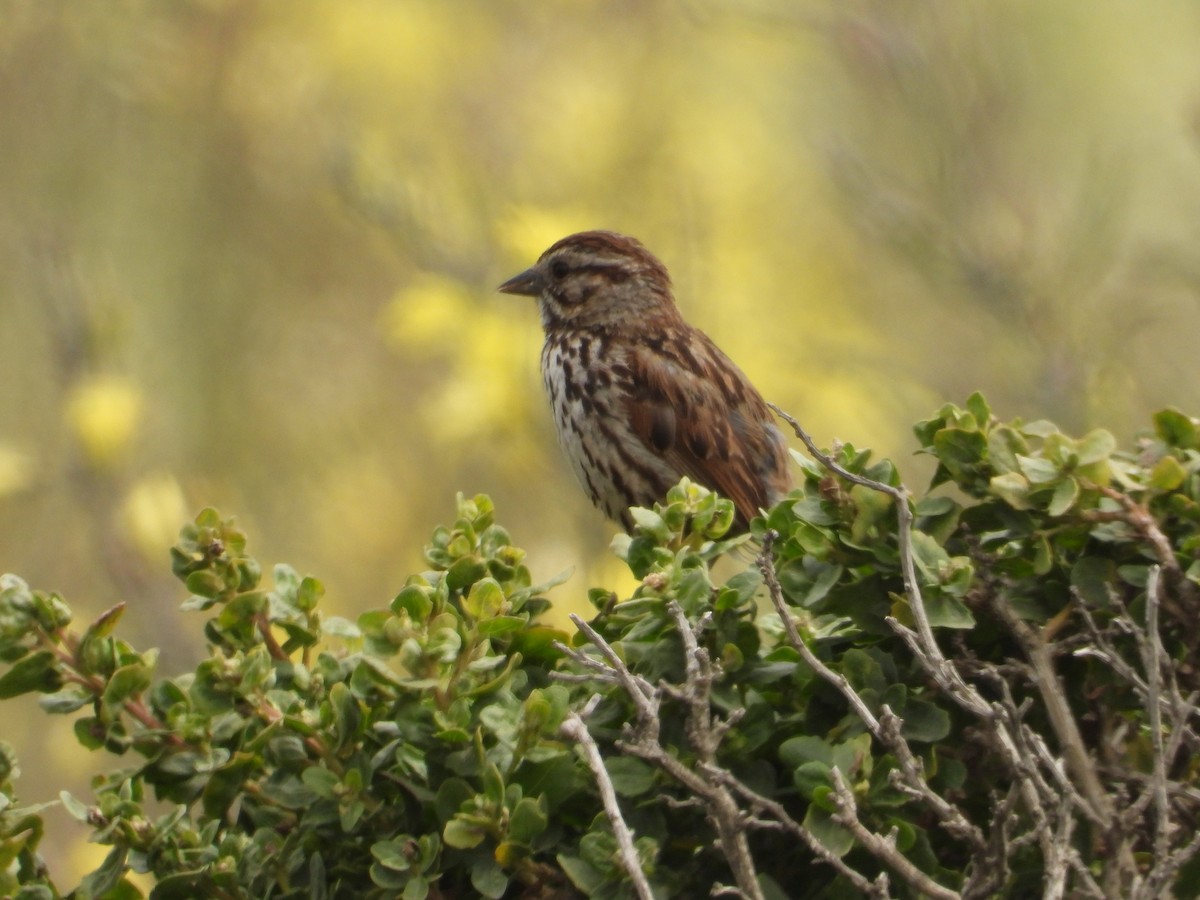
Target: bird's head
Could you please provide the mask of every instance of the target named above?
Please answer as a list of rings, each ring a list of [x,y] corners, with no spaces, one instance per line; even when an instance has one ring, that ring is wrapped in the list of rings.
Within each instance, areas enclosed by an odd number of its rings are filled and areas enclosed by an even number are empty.
[[[549,331],[557,327],[618,328],[627,325],[634,327],[658,316],[676,316],[669,276],[664,265],[636,239],[608,231],[587,231],[564,237],[545,251],[533,266],[498,286],[500,292],[537,297],[544,327]]]

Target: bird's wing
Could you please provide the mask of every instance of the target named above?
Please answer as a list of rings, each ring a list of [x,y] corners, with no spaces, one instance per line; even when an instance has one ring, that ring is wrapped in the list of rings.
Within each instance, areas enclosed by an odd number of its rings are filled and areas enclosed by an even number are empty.
[[[732,500],[743,524],[791,488],[783,440],[763,400],[744,375],[704,334],[691,328],[679,340],[641,343],[631,352],[628,361],[632,376],[627,411],[635,435],[679,472]]]

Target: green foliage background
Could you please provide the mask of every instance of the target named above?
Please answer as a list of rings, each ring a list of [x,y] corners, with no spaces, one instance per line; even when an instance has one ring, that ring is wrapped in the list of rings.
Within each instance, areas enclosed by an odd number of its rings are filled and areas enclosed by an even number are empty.
[[[352,616],[391,597],[456,490],[493,494],[512,533],[550,577],[573,563],[583,571],[556,595],[564,609],[590,584],[612,583],[607,526],[586,505],[557,454],[536,371],[540,335],[533,309],[492,290],[560,235],[584,227],[611,227],[638,235],[670,265],[686,315],[709,331],[774,401],[799,415],[816,436],[872,446],[918,476],[907,426],[949,398],[982,388],[1002,415],[1045,416],[1078,433],[1100,423],[1124,438],[1160,406],[1200,409],[1200,382],[1191,374],[1200,319],[1200,60],[1200,12],[1183,0],[1100,6],[1086,2],[845,2],[541,3],[372,0],[117,0],[2,0],[0,25],[0,569],[103,607],[125,599],[138,643],[163,647],[163,667],[195,655],[162,563],[179,522],[207,503],[242,512],[266,559],[292,559],[324,576],[331,606]],[[0,734],[59,772],[84,772],[60,734]],[[22,795],[39,800],[37,773],[28,765]]]

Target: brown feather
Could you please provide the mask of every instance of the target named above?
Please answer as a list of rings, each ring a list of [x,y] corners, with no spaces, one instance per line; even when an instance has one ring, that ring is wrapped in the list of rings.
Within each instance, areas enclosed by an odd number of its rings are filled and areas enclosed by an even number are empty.
[[[633,387],[625,407],[635,434],[682,474],[734,501],[742,526],[791,488],[782,439],[764,402],[737,367],[700,331],[685,325],[678,338],[658,343],[657,349],[641,342],[629,356]]]

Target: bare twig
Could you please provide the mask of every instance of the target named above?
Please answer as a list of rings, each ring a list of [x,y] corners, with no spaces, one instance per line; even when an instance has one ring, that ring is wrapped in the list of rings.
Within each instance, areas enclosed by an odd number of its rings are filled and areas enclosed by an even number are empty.
[[[859,891],[865,896],[885,900],[890,897],[886,873],[873,883],[848,865],[814,836],[808,829],[791,817],[783,805],[759,793],[724,769],[710,769],[709,773],[716,780],[741,796],[749,803],[751,808],[772,817],[766,820],[752,819],[748,824],[765,828],[769,827],[782,829],[796,837],[816,856],[833,867]]]
[[[587,765],[595,779],[602,803],[616,839],[621,861],[640,900],[653,900],[653,893],[640,864],[632,833],[624,819],[619,806],[614,788],[597,745],[579,714],[571,712],[560,727],[562,734],[579,745]]]
[[[1147,686],[1145,680],[1124,658],[1111,643],[1105,633],[1098,625],[1086,601],[1078,590],[1073,589],[1072,594],[1094,644],[1076,650],[1074,655],[1078,657],[1090,656],[1098,659],[1115,672],[1130,685],[1138,696],[1144,700],[1147,693]],[[1114,604],[1120,604],[1119,598],[1113,597]],[[1123,603],[1121,609],[1124,616]]]
[[[962,891],[963,900],[980,900],[993,897],[1003,888],[1008,878],[1010,848],[1017,847],[1017,840],[1012,839],[1011,832],[1017,821],[1014,811],[1021,797],[1020,789],[1012,784],[1002,800],[992,796],[993,816],[989,832],[987,854],[973,860],[967,868],[967,878]]]
[[[1085,622],[1093,644],[1074,651],[1074,656],[1096,658],[1127,682],[1144,705],[1151,691],[1146,678],[1128,663],[1097,623],[1086,601],[1078,591],[1073,591],[1077,608]],[[1196,752],[1200,752],[1200,737],[1190,725],[1190,720],[1200,712],[1195,705],[1199,695],[1195,692],[1185,699],[1180,695],[1173,668],[1163,665],[1159,668],[1165,668],[1168,682],[1164,696],[1159,697],[1160,716],[1167,715],[1172,723],[1170,744],[1165,748],[1165,764],[1170,766],[1184,744]],[[1118,609],[1119,615],[1113,619],[1113,625],[1132,637],[1137,645],[1139,657],[1144,661],[1149,653],[1148,636],[1138,628],[1121,598],[1114,594],[1109,601]],[[1159,637],[1158,659],[1162,660],[1161,637]],[[1138,773],[1130,772],[1129,777],[1136,778]]]
[[[835,822],[848,830],[857,842],[895,871],[907,883],[921,893],[936,900],[960,900],[960,894],[939,884],[905,857],[897,848],[894,836],[884,837],[867,828],[858,817],[856,801],[840,770],[835,766],[832,771],[836,799],[838,810],[832,817]]]
[[[595,629],[577,614],[570,614],[569,618],[606,660],[607,667],[598,664],[593,660],[588,660],[586,656],[557,644],[577,659],[587,660],[586,665],[615,679],[638,708],[639,724],[653,726],[657,736],[657,718],[658,706],[657,693],[649,682],[631,672],[609,644],[603,639]]]
[[[1151,782],[1154,800],[1156,823],[1154,839],[1154,858],[1164,861],[1168,856],[1171,820],[1167,796],[1166,758],[1163,737],[1163,726],[1159,702],[1162,682],[1161,661],[1163,653],[1158,623],[1160,570],[1159,566],[1152,566],[1149,570],[1146,591],[1146,637],[1143,664],[1146,673],[1147,691],[1147,707],[1151,741],[1154,749]]]
[[[729,790],[704,773],[715,767],[720,736],[728,726],[722,722],[714,722],[711,712],[712,665],[680,607],[672,601],[666,609],[675,621],[685,648],[685,683],[682,688],[664,685],[657,690],[643,678],[632,673],[617,653],[597,631],[577,615],[571,615],[571,619],[604,659],[603,665],[579,652],[563,648],[575,660],[588,660],[586,665],[600,680],[618,683],[637,708],[637,720],[626,729],[627,737],[617,742],[618,748],[661,769],[700,801],[717,834],[720,847],[735,877],[738,891],[750,900],[763,900],[747,838],[743,813]],[[662,746],[659,740],[661,725],[661,695],[665,691],[681,699],[687,709],[687,732],[701,764],[694,768],[688,766]]]
[[[1120,511],[1104,510],[1085,510],[1079,515],[1086,521],[1120,521],[1126,523],[1151,545],[1158,563],[1169,577],[1169,584],[1183,602],[1186,609],[1194,613],[1200,605],[1196,585],[1188,580],[1180,565],[1170,542],[1149,510],[1122,491],[1107,485],[1093,485],[1099,492],[1121,506]],[[1176,618],[1184,618],[1185,612],[1170,597],[1160,597],[1160,603]]]
[[[993,592],[989,592],[987,599],[990,610],[1017,640],[1033,670],[1033,680],[1053,729],[1066,758],[1069,770],[1085,803],[1084,810],[1090,819],[1104,827],[1112,822],[1114,812],[1111,801],[1100,780],[1054,667],[1053,657],[1047,644],[1031,626],[1017,615],[1010,604]]]
[[[823,466],[847,481],[886,494],[895,501],[898,523],[897,535],[902,576],[911,614],[916,627],[915,633],[892,617],[887,618],[889,625],[904,639],[918,660],[946,693],[973,715],[986,719],[991,713],[991,705],[964,681],[957,669],[948,662],[937,643],[927,616],[917,576],[912,540],[913,519],[907,490],[902,486],[894,486],[850,472],[818,448],[812,438],[794,418],[775,405],[769,404],[774,412],[787,422],[809,451]]]
[[[290,656],[281,646],[273,633],[268,615],[264,612],[260,612],[254,618],[255,624],[272,659],[278,661],[290,662]]]
[[[1058,826],[1053,840],[1050,845],[1054,850],[1044,859],[1043,900],[1060,900],[1065,894],[1067,879],[1070,867],[1070,859],[1069,854],[1071,838],[1075,824],[1075,818],[1069,814],[1065,798],[1056,815]]]
[[[686,726],[689,739],[697,753],[699,764],[709,769],[717,767],[717,751],[721,740],[729,725],[723,722],[715,723],[711,712],[711,695],[714,673],[707,651],[699,646],[695,630],[703,627],[703,619],[694,629],[677,601],[670,601],[665,608],[673,620],[683,643],[685,659],[685,702],[688,710]],[[709,782],[710,789],[701,793],[707,800],[709,817],[716,829],[722,850],[732,868],[739,887],[750,898],[761,897],[754,860],[750,850],[741,810],[728,790],[718,783]]]
[[[878,719],[863,699],[845,677],[828,666],[815,655],[803,640],[787,607],[774,566],[773,547],[776,535],[771,531],[764,536],[758,564],[773,605],[783,624],[788,642],[806,664],[823,679],[838,690],[871,734],[896,755],[907,787],[933,808],[943,826],[951,833],[967,842],[975,853],[983,853],[987,844],[981,831],[968,820],[964,814],[929,786],[921,764],[901,734],[902,721],[885,704]]]
[[[1143,808],[1152,802],[1155,812],[1152,864],[1139,885],[1137,897],[1152,898],[1161,896],[1181,867],[1200,850],[1200,836],[1196,836],[1184,846],[1171,853],[1171,837],[1183,830],[1173,822],[1170,795],[1181,788],[1168,778],[1167,769],[1174,761],[1186,738],[1195,735],[1188,723],[1196,711],[1194,694],[1185,699],[1181,697],[1172,670],[1165,665],[1166,653],[1161,641],[1159,614],[1162,599],[1159,565],[1149,569],[1146,590],[1146,622],[1144,639],[1138,643],[1145,672],[1146,702],[1153,753],[1153,765],[1144,791],[1133,806]],[[1167,685],[1163,683],[1164,668],[1167,673]],[[1164,743],[1164,732],[1169,732],[1170,738]],[[1165,686],[1167,697],[1162,697]]]
[[[874,736],[881,731],[880,723],[863,699],[844,676],[825,665],[811,650],[804,641],[787,606],[775,571],[773,550],[778,534],[769,531],[763,538],[763,545],[758,561],[758,566],[762,574],[774,607],[781,620],[789,645],[799,654],[801,658],[817,675],[837,689],[847,701],[853,711]]]
[[[1172,803],[1189,802],[1194,815],[1200,792],[1190,785],[1170,780],[1168,773],[1185,745],[1194,751],[1200,744],[1191,721],[1197,713],[1195,692],[1183,698],[1161,639],[1160,612],[1163,608],[1162,579],[1163,566],[1156,565],[1147,570],[1145,626],[1138,625],[1120,596],[1113,592],[1108,600],[1117,611],[1107,632],[1099,627],[1084,597],[1076,593],[1076,603],[1094,644],[1075,653],[1098,658],[1128,684],[1144,706],[1151,747],[1151,772],[1145,775],[1126,766],[1110,766],[1105,773],[1118,784],[1138,784],[1137,797],[1124,805],[1112,830],[1121,832],[1127,842],[1138,834],[1148,809],[1153,808],[1153,829],[1149,838],[1153,849],[1147,866],[1133,875],[1128,896],[1149,900],[1162,896],[1182,864],[1200,850],[1200,842],[1171,850],[1172,841],[1184,831],[1175,821]],[[1134,667],[1108,637],[1113,627],[1132,639],[1141,671]],[[1129,509],[1113,514],[1125,521]]]
[[[1187,843],[1164,859],[1156,861],[1155,865],[1147,875],[1140,896],[1150,900],[1166,895],[1166,889],[1182,867],[1200,852],[1200,832],[1196,832]]]

